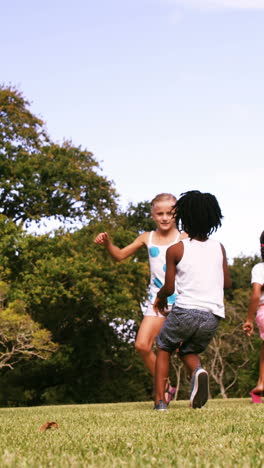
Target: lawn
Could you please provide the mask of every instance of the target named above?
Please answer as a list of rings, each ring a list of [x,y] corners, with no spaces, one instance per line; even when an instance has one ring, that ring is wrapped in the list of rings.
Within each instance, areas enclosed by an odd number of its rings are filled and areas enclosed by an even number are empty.
[[[226,401],[220,400],[210,400],[204,408],[195,410],[189,409],[187,401],[172,402],[168,412],[154,412],[152,402],[86,405],[51,406],[24,408],[0,408],[1,423],[0,428],[0,467],[18,468],[35,467],[75,468],[84,467],[220,467],[264,467],[264,404],[251,404],[250,399],[231,399]],[[37,430],[47,421],[56,421],[59,429],[52,428],[42,431]]]

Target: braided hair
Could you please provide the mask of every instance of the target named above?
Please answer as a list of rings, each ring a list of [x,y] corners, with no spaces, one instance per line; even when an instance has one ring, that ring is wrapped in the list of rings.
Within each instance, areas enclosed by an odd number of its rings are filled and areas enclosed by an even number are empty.
[[[221,226],[221,220],[223,216],[217,200],[215,196],[209,193],[202,193],[197,190],[193,190],[181,194],[181,196],[173,208],[173,212],[176,222],[177,228],[186,232],[191,239],[196,238],[200,240],[206,240],[210,234]]]
[[[261,233],[260,240],[261,255],[263,262],[264,260],[264,231]]]

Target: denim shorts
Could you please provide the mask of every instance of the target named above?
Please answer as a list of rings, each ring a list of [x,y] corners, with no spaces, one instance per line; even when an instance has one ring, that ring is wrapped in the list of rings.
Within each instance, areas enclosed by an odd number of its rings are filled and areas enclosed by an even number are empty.
[[[179,355],[183,356],[187,354],[197,354],[204,351],[216,333],[221,318],[210,312],[196,309],[185,309],[174,306],[169,314],[156,340],[157,347],[170,353],[179,348]]]

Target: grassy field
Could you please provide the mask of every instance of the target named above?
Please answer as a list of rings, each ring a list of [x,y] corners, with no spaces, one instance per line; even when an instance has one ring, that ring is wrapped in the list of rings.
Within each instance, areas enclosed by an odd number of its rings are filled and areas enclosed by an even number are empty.
[[[232,399],[227,401],[219,400],[210,400],[204,409],[190,410],[187,401],[172,402],[169,412],[154,412],[152,402],[86,405],[53,406],[26,408],[0,408],[0,467],[30,467],[34,468],[47,467],[65,468],[70,467],[178,467],[264,467],[264,404],[251,404],[249,399]],[[56,421],[59,429],[37,431],[47,421]]]

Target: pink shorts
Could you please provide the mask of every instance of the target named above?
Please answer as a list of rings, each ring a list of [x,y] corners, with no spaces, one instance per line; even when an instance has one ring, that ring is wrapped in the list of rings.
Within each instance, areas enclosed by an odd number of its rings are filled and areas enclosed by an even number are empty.
[[[259,329],[259,333],[262,340],[264,341],[264,304],[262,304],[259,308],[256,315],[256,323]]]

